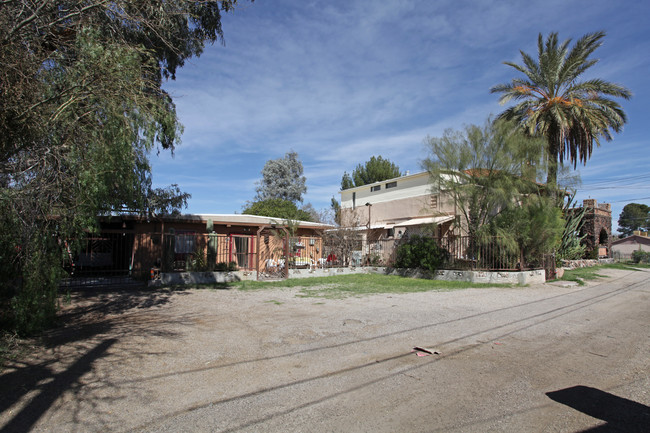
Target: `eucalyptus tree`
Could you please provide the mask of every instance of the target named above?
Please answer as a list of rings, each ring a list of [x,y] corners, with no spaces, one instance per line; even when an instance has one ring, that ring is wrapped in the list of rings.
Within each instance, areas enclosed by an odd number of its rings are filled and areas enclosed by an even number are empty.
[[[303,166],[296,152],[290,151],[282,158],[267,161],[262,170],[262,179],[257,184],[255,201],[262,201],[270,199],[280,199],[295,203],[303,201],[303,194],[307,193],[306,181]]]
[[[557,164],[567,160],[576,167],[578,161],[586,164],[592,153],[594,141],[599,146],[601,138],[610,141],[614,132],[620,132],[627,118],[621,106],[611,97],[629,99],[632,93],[623,86],[597,78],[580,80],[581,76],[599,61],[590,57],[597,48],[601,46],[605,33],[601,31],[584,35],[570,48],[570,38],[560,44],[557,33],[550,33],[545,41],[539,33],[537,47],[537,59],[521,50],[522,64],[503,62],[521,73],[524,77],[515,78],[509,83],[494,86],[490,92],[500,94],[500,103],[504,104],[512,100],[518,103],[500,114],[500,118],[514,120],[523,131],[532,136],[541,136],[546,140],[547,184],[551,190],[557,186]]]

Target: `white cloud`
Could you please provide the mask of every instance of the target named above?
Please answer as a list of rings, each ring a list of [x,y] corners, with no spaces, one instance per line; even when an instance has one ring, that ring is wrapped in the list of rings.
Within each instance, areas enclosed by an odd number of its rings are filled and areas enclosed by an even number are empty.
[[[604,0],[506,2],[500,1],[471,2],[414,0],[299,2],[284,0],[258,0],[251,4],[243,3],[234,14],[224,17],[225,46],[208,47],[200,58],[191,60],[179,73],[177,81],[165,85],[174,96],[185,132],[175,160],[164,155],[154,159],[154,179],[162,185],[176,182],[193,194],[191,207],[214,206],[204,212],[230,212],[254,196],[254,184],[266,160],[280,157],[291,149],[297,151],[305,167],[309,191],[307,197],[317,208],[328,206],[331,195],[337,195],[341,176],[374,155],[381,155],[412,172],[419,171],[419,161],[425,157],[424,137],[441,135],[446,128],[460,129],[463,124],[479,123],[504,109],[489,92],[490,86],[513,79],[515,71],[501,63],[505,60],[520,62],[519,49],[535,54],[537,33],[560,32],[560,39],[577,38],[585,33],[603,28],[608,31],[600,63],[593,68],[595,74],[614,81],[629,80],[636,97],[625,105],[631,122],[622,135],[594,150],[594,156],[581,171],[585,183],[595,177],[627,170],[648,170],[648,160],[639,150],[645,148],[648,91],[643,72],[649,68],[645,50],[650,42],[643,17],[647,17],[650,7],[642,3],[622,7]]]

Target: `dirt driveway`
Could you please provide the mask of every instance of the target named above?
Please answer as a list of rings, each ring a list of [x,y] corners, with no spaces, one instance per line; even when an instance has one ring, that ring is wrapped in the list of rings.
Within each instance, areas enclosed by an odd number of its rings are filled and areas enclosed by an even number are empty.
[[[41,353],[14,364],[0,375],[0,431],[85,432],[93,431],[182,432],[568,432],[650,431],[650,272],[608,271],[610,277],[583,287],[560,287],[547,284],[533,287],[505,289],[475,289],[395,295],[377,295],[339,300],[298,297],[298,288],[247,292],[231,290],[191,290],[176,292],[117,292],[75,296],[65,311],[67,326],[48,335]],[[431,354],[412,352],[413,347],[430,348]]]

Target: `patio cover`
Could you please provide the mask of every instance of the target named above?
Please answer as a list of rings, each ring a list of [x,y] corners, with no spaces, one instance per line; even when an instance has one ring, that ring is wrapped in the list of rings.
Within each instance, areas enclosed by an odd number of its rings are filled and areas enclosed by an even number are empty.
[[[370,228],[384,228],[388,229],[396,227],[403,227],[420,225],[435,224],[441,224],[453,220],[455,217],[452,215],[443,215],[445,216],[430,217],[412,218],[404,221],[387,223],[377,227],[374,226]]]

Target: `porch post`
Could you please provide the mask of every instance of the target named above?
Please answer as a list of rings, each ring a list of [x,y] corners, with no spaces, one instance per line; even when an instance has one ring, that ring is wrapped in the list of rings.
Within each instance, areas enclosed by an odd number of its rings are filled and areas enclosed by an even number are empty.
[[[256,274],[256,278],[259,282],[260,276],[260,256],[259,245],[261,245],[260,240],[261,232],[266,228],[270,226],[264,225],[260,226],[259,225],[258,231],[257,229],[256,236],[258,249],[256,252],[255,268],[257,275]]]

